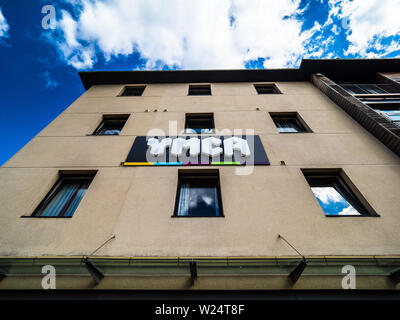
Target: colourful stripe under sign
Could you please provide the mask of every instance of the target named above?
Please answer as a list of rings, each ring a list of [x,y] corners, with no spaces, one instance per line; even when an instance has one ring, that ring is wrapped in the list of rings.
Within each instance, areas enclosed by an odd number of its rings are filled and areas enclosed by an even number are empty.
[[[216,166],[221,165],[241,165],[241,163],[239,162],[221,162],[201,163],[192,163],[172,162],[124,162],[123,165],[126,166],[207,166],[212,165]]]

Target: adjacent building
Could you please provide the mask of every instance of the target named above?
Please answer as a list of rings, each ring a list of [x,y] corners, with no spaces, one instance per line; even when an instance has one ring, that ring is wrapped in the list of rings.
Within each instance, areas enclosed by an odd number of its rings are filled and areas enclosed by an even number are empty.
[[[41,289],[49,265],[55,268],[57,289],[103,290],[122,289],[190,289],[255,290],[340,289],[355,285],[357,289],[398,289],[400,261],[400,59],[373,59],[369,60],[303,60],[299,69],[263,70],[135,71],[79,73],[86,92],[0,168],[0,289]],[[356,284],[342,278],[356,273]]]

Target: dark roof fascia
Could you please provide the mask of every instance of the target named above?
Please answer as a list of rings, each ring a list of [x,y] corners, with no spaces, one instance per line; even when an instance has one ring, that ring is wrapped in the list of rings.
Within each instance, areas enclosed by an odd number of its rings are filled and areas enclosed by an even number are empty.
[[[337,81],[344,80],[357,81],[370,78],[375,78],[375,74],[378,72],[400,72],[400,59],[326,59],[316,60],[308,59],[301,62],[300,70],[307,76],[307,80],[312,74],[321,73],[330,78]]]
[[[303,59],[299,69],[247,69],[225,70],[180,70],[158,71],[99,71],[79,72],[80,77],[85,89],[89,89],[92,85],[105,84],[140,84],[163,83],[193,83],[238,82],[262,82],[285,81],[308,81],[311,75],[315,73],[322,73],[327,76],[338,79],[357,78],[365,77],[377,72],[400,72],[400,59],[324,59],[320,60],[310,59]]]

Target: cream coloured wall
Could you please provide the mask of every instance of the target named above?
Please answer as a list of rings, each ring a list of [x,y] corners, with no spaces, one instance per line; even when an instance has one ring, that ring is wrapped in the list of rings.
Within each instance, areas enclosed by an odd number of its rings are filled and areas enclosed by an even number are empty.
[[[257,256],[292,255],[293,251],[277,238],[278,233],[282,234],[306,255],[375,255],[398,254],[400,250],[399,215],[400,161],[397,157],[313,86],[307,82],[276,83],[283,95],[258,95],[251,83],[224,83],[212,84],[212,96],[187,96],[187,84],[160,84],[148,85],[142,97],[117,97],[124,86],[118,85],[93,86],[12,158],[0,168],[0,255],[32,256],[41,255],[79,255],[88,254],[114,233],[118,236],[97,254],[111,256]],[[225,218],[172,218],[175,201],[178,169],[192,169],[188,167],[121,167],[120,163],[125,160],[136,135],[145,135],[151,127],[168,131],[168,121],[176,121],[179,131],[184,127],[184,112],[214,112],[216,129],[253,129],[260,136],[272,165],[256,167],[253,174],[248,176],[235,175],[235,167],[219,167]],[[302,168],[342,168],[375,210],[381,217],[354,217],[326,218],[300,170]],[[58,171],[67,169],[99,170],[72,219],[52,219],[20,218],[31,214],[55,181]],[[268,112],[297,111],[314,133],[294,134],[279,134]],[[131,114],[120,136],[88,136],[96,127],[104,114]],[[287,166],[279,165],[283,159]]]

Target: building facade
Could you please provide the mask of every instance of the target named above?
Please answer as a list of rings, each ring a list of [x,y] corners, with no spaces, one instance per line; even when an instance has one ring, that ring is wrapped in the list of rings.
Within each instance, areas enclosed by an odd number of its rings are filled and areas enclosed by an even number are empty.
[[[300,69],[271,70],[84,72],[80,76],[87,91],[0,168],[0,289],[42,289],[43,265],[55,267],[57,289],[219,289],[223,290],[343,289],[343,277],[355,271],[357,289],[398,289],[400,261],[400,129],[398,125],[400,104],[400,61],[392,60],[304,60]],[[239,172],[247,166],[221,161],[193,164],[168,160],[132,162],[129,157],[146,152],[148,137],[179,136],[198,139],[204,156],[203,138],[214,137],[211,148],[221,148],[226,154],[228,137],[247,135],[258,138],[266,160],[253,166],[250,173]],[[163,149],[170,157],[175,142],[171,140]],[[183,141],[182,150],[195,150]],[[132,145],[141,138],[145,144]]]

